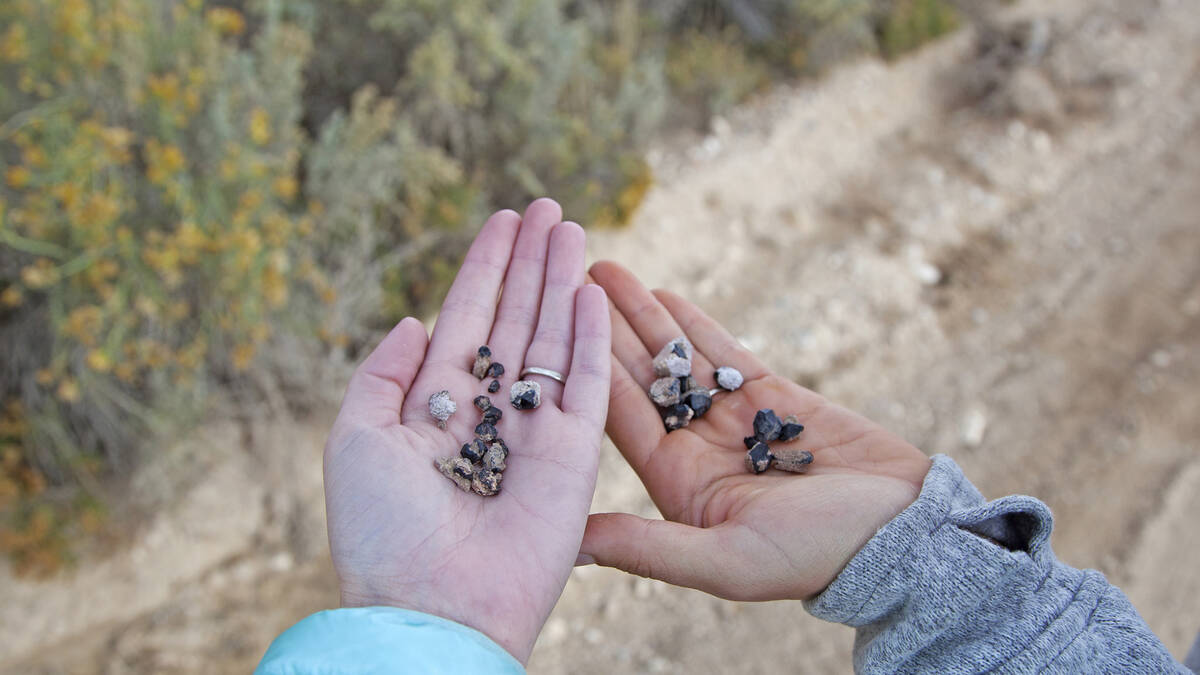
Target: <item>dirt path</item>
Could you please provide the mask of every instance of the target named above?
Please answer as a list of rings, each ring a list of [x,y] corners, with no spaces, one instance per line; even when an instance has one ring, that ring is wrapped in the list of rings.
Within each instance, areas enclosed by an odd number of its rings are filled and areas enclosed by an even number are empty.
[[[624,261],[652,284],[670,287],[697,300],[779,370],[868,415],[932,453],[951,453],[989,497],[1023,491],[1047,501],[1056,514],[1055,551],[1069,564],[1099,568],[1122,587],[1174,654],[1180,657],[1200,626],[1200,537],[1194,524],[1200,506],[1200,278],[1200,18],[1188,2],[1061,0],[1050,5],[1027,1],[1013,12],[1039,21],[1008,33],[1039,58],[1012,68],[995,52],[981,56],[966,32],[893,66],[867,61],[844,68],[817,85],[781,90],[713,126],[714,134],[683,149],[656,152],[659,180],[631,230],[592,234],[592,253]],[[247,672],[276,633],[301,616],[336,601],[324,546],[318,458],[327,418],[275,423],[253,429],[255,453],[193,451],[185,496],[146,527],[132,549],[69,578],[44,585],[0,578],[0,672]],[[735,604],[608,570],[577,569],[534,652],[531,673],[848,673],[852,631],[813,620],[795,603]],[[656,513],[613,448],[606,447],[594,509]],[[217,430],[193,441],[202,449],[232,445]]]

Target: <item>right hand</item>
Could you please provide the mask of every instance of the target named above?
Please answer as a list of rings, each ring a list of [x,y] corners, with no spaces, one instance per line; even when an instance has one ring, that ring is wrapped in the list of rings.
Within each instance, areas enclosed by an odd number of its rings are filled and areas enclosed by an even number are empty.
[[[669,292],[647,290],[628,270],[608,261],[591,268],[591,275],[611,299],[614,356],[607,433],[637,473],[666,520],[649,520],[623,513],[592,514],[589,518],[578,563],[592,562],[734,600],[808,599],[823,591],[876,531],[916,499],[931,462],[921,451],[873,423],[768,370],[727,331],[692,304]],[[716,366],[733,366],[743,373],[746,382],[737,392],[718,394],[706,416],[668,435],[646,390],[654,379],[651,357],[671,339],[685,334],[694,346],[693,375],[709,387]],[[749,435],[756,410],[771,407],[781,416],[796,414],[806,428],[794,445],[812,452],[815,458],[808,474],[796,475],[774,470],[756,476],[745,471],[743,437]]]

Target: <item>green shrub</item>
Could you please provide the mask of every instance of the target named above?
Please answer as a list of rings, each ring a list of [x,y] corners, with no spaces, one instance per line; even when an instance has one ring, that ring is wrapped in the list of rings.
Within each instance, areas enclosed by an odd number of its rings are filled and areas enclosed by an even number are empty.
[[[769,82],[769,72],[766,63],[749,55],[743,44],[739,43],[736,30],[729,28],[719,34],[692,30],[672,42],[666,70],[672,93],[681,100],[694,101],[699,105],[688,107],[701,115],[693,123],[704,124],[712,115],[724,112]]]
[[[888,58],[894,58],[958,28],[959,23],[957,12],[946,0],[894,0],[887,5],[880,22],[879,39],[881,52]]]

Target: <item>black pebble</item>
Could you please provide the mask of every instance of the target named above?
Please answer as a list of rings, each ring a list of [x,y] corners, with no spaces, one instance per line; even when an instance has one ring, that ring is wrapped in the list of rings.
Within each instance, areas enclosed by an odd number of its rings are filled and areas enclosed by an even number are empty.
[[[490,393],[497,393],[500,388],[500,383],[498,379],[493,379],[491,383],[488,386],[487,391]]]
[[[687,426],[693,416],[691,408],[685,404],[681,403],[669,407],[660,409],[666,430],[670,432]]]
[[[804,430],[804,426],[802,424],[789,422],[782,424],[781,431],[779,435],[779,440],[785,442],[793,440]]]
[[[473,463],[481,461],[488,448],[488,444],[477,437],[470,442],[463,445],[459,455]],[[469,478],[471,476],[464,476]]]
[[[480,395],[473,400],[474,405],[481,411],[485,411],[492,407],[491,399],[486,396]]]
[[[536,408],[537,395],[533,390],[529,390],[516,397],[511,400],[513,407],[519,410],[530,410]]]
[[[488,369],[486,376],[490,377],[497,378],[503,375],[505,371],[504,366],[498,362],[493,362]]]
[[[483,357],[490,357],[492,354],[492,352],[488,346],[485,345],[478,348],[477,352],[478,356]]]
[[[754,437],[761,442],[769,442],[778,439],[782,430],[782,422],[772,409],[762,409],[757,412],[753,422]]]
[[[754,473],[763,473],[769,469],[773,456],[767,444],[762,442],[757,442],[748,452],[746,458],[746,463],[747,469]]]
[[[494,425],[500,420],[503,414],[501,409],[493,406],[484,411],[481,419],[485,422]]]
[[[693,410],[694,418],[699,418],[706,414],[711,407],[712,403],[712,398],[707,389],[694,389],[684,396],[683,402]]]
[[[476,426],[474,432],[478,439],[487,442],[493,441],[497,436],[497,430],[495,426],[487,422],[482,422]]]

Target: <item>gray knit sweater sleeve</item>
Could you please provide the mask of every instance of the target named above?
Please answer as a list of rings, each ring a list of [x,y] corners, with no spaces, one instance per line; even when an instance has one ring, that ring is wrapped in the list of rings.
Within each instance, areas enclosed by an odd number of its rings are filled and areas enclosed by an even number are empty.
[[[983,673],[1063,672],[1067,673],[1190,673],[1173,659],[1119,589],[1094,570],[1078,570],[1057,561],[1048,542],[1053,522],[1048,507],[1032,497],[1012,496],[988,503],[949,457],[937,455],[917,500],[876,534],[823,593],[804,605],[816,617],[856,627],[854,666],[858,673]]]

